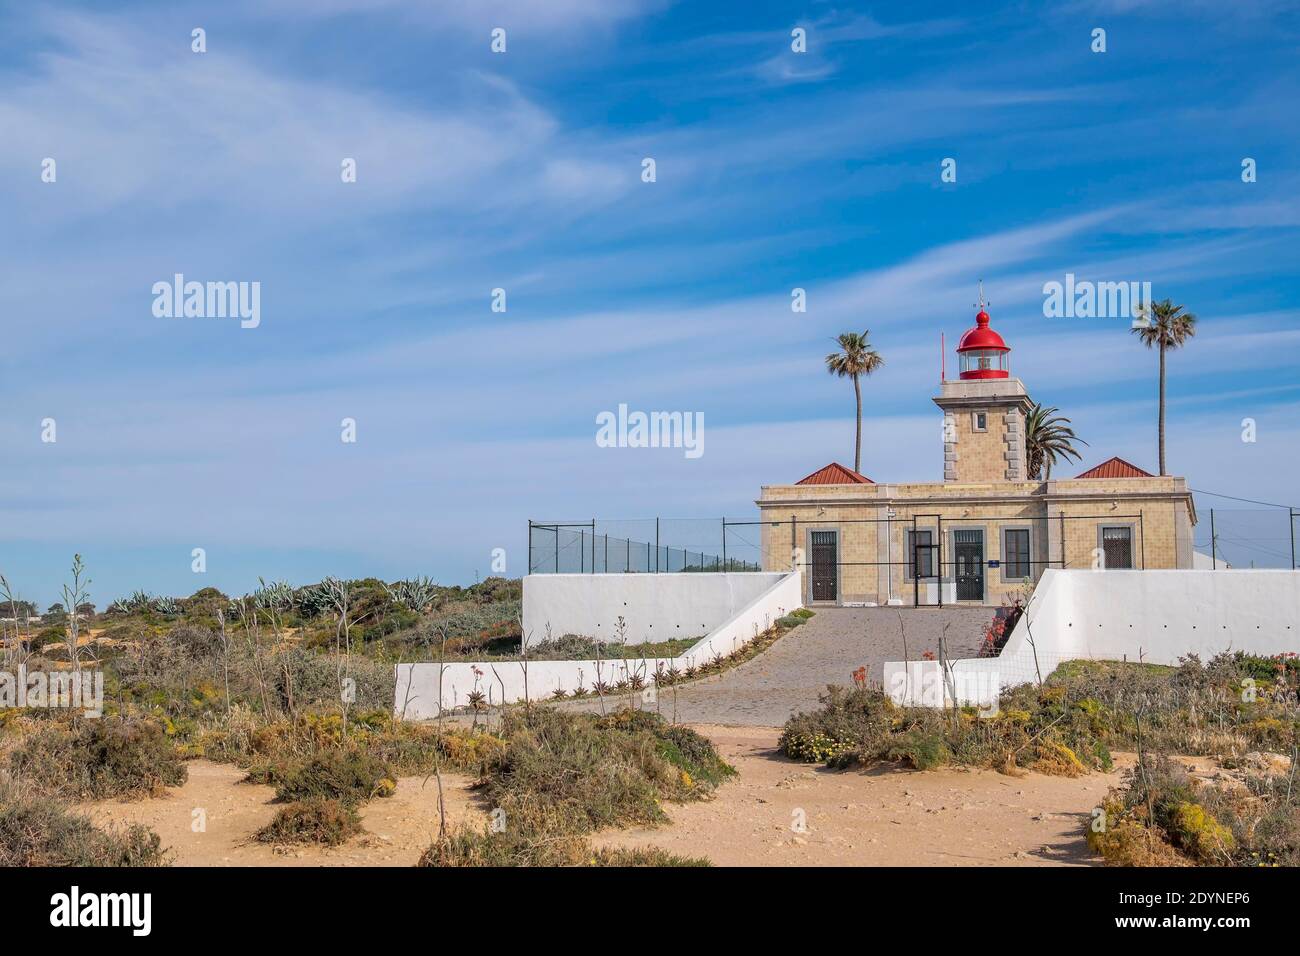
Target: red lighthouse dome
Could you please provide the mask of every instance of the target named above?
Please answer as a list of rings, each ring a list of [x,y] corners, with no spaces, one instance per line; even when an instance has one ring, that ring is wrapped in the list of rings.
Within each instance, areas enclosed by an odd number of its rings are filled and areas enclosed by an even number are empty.
[[[999,334],[990,327],[990,318],[984,307],[981,294],[980,310],[976,317],[976,326],[966,331],[960,339],[957,349],[960,359],[960,378],[966,380],[1008,378],[1009,374],[1007,357],[1010,349]]]

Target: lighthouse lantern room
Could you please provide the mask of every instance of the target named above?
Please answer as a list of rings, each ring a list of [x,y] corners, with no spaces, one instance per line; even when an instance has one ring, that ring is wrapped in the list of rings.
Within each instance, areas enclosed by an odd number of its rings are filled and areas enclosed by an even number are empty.
[[[957,350],[959,357],[960,379],[1009,379],[1008,355],[1010,350],[1000,335],[990,327],[990,317],[982,307],[976,317],[976,326],[966,331],[961,338]]]

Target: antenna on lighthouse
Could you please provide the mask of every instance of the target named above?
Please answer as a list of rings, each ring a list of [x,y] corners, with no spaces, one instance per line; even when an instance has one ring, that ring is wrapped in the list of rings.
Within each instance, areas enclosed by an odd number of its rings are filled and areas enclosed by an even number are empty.
[[[978,283],[979,291],[979,301],[975,304],[978,309],[985,310],[990,303],[986,301],[985,302],[982,285],[982,279],[980,279]]]

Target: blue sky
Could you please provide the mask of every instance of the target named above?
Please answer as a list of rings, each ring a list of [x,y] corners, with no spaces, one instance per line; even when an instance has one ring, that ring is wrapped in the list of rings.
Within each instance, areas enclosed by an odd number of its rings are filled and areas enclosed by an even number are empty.
[[[492,548],[506,548],[508,574],[522,574],[527,518],[751,516],[760,484],[790,482],[832,459],[852,463],[852,389],[821,366],[838,331],[868,329],[887,366],[865,384],[865,472],[877,480],[937,480],[942,475],[936,388],[941,331],[951,345],[971,322],[978,278],[1030,395],[1067,413],[1089,445],[1085,466],[1115,454],[1155,470],[1155,361],[1116,319],[1044,319],[1042,284],[1065,278],[1146,281],[1202,318],[1197,339],[1171,360],[1169,466],[1199,489],[1300,505],[1300,255],[1300,137],[1295,117],[1300,16],[1292,3],[1085,2],[1060,4],[692,4],[637,0],[416,4],[363,0],[288,0],[222,4],[6,4],[0,12],[0,309],[4,319],[0,568],[23,595],[48,604],[75,550],[86,556],[100,606],[132,588],[182,595],[208,584],[241,593],[265,578],[427,574],[450,583],[487,575]],[[261,282],[262,324],[153,317],[151,285],[180,272],[192,279]],[[619,406],[704,413],[707,453],[596,447],[594,416]],[[808,312],[790,312],[791,288],[807,289]],[[208,573],[190,572],[193,547],[207,549]],[[358,182],[340,182],[342,158],[357,159]],[[192,28],[206,29],[208,53],[190,52]],[[339,441],[342,418],[357,420],[357,443]],[[793,27],[807,30],[808,53],[790,51]],[[506,29],[507,53],[490,52],[492,28]],[[489,310],[494,287],[507,289],[507,313]],[[1241,182],[1242,158],[1257,160],[1258,182]],[[939,181],[945,157],[957,160],[957,183]],[[1257,420],[1258,441],[1241,442],[1242,418]],[[58,442],[41,442],[42,419],[55,418]],[[657,182],[641,182],[642,158],[656,159]],[[40,181],[43,158],[57,160],[57,182]],[[1107,52],[1090,51],[1095,27],[1106,29]]]

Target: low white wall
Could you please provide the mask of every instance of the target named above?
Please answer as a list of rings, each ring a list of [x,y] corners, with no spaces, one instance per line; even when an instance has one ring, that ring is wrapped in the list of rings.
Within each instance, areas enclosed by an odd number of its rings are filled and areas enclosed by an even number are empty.
[[[994,702],[1001,689],[1046,677],[1063,661],[1078,659],[1126,660],[1175,665],[1180,657],[1195,653],[1205,660],[1226,649],[1266,655],[1300,650],[1300,570],[1048,570],[1044,574],[1027,609],[998,658],[954,660],[947,682],[937,661],[891,662],[884,664],[885,689],[897,703],[939,706],[955,697],[959,703],[984,705]]]
[[[686,573],[648,574],[530,574],[523,579],[523,633],[530,646],[571,633],[607,642],[618,642],[618,618],[624,618],[627,643],[645,643],[691,637],[704,637],[759,597],[782,577],[782,573]]]
[[[743,605],[718,622],[703,638],[677,658],[650,658],[567,661],[528,661],[526,672],[522,662],[413,663],[396,665],[395,714],[410,719],[428,719],[438,716],[439,706],[450,709],[466,705],[476,689],[493,705],[527,699],[548,700],[558,688],[570,693],[579,686],[590,690],[598,679],[612,685],[634,673],[648,682],[658,668],[700,666],[717,655],[729,655],[772,625],[776,619],[802,606],[799,575],[791,572],[716,575],[678,574],[640,575],[551,575],[525,578],[524,604],[526,620],[530,595],[528,581],[541,577],[584,578],[608,582],[612,594],[628,593],[616,581],[625,576],[660,582],[666,597],[666,614],[675,613],[682,605],[671,600],[675,595],[680,601],[682,585],[672,580],[702,577],[747,577],[760,580],[764,587]],[[658,637],[663,621],[651,617],[649,605],[641,604],[641,619],[644,625],[654,624],[654,640],[671,639]],[[733,595],[752,589],[748,582],[734,586]],[[552,634],[583,633],[575,630],[558,631],[553,627]],[[543,591],[550,596],[565,591],[561,588]],[[587,585],[587,592],[598,590],[599,585]]]

